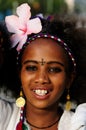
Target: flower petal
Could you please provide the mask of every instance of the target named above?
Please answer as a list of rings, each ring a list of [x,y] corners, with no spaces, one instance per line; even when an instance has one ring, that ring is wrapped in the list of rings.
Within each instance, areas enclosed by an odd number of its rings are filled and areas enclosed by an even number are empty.
[[[40,32],[42,28],[41,22],[39,18],[35,18],[30,20],[29,21],[27,24],[27,34],[36,33]]]
[[[17,49],[18,50],[22,48],[22,47],[26,42],[28,35],[29,34],[33,33],[37,33],[41,31],[42,27],[41,22],[39,18],[36,18],[29,20],[31,16],[30,7],[27,3],[22,4],[21,6],[17,7],[17,8],[16,12],[18,16],[14,15],[8,16],[5,18],[6,25],[8,29],[9,32],[14,33],[11,37],[12,43],[13,43],[12,47],[16,46],[17,44],[18,43],[19,43]]]
[[[23,35],[21,38],[21,39],[17,47],[17,51],[19,51],[26,42],[27,36],[28,35]]]
[[[5,19],[6,25],[8,29],[8,31],[13,33],[17,33],[19,26],[19,18],[17,16],[13,15],[9,16],[8,15]]]
[[[17,34],[13,34],[11,37],[12,45],[12,47],[15,47],[20,40],[21,38],[21,36]]]
[[[26,3],[23,4],[18,7],[17,6],[17,11],[16,11],[19,17],[19,18],[21,21],[22,22],[26,23],[29,19],[31,17],[30,6]]]

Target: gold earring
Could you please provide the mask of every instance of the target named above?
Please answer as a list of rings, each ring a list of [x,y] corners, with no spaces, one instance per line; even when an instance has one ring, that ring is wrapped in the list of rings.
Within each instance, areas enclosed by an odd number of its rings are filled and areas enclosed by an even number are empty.
[[[20,91],[20,97],[16,99],[16,105],[19,107],[24,107],[25,103],[25,99],[23,97],[23,93],[24,92]]]
[[[68,88],[68,93],[66,97],[67,100],[65,106],[65,108],[68,112],[70,110],[72,106],[72,102],[70,101],[70,97],[69,90]]]

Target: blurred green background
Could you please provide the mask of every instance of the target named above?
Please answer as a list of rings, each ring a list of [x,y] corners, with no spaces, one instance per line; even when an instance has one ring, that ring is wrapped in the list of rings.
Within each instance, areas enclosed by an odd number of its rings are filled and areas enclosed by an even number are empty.
[[[85,17],[86,15],[86,0],[0,0],[0,20],[3,20],[5,16],[15,13],[15,11],[16,7],[22,3],[28,2],[27,3],[31,6],[32,14],[34,15],[38,13],[41,13],[45,15],[60,14],[76,14],[81,15]]]

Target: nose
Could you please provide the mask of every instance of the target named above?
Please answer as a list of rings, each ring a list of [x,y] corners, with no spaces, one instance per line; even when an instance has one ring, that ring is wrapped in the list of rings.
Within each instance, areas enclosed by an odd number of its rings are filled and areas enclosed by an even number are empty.
[[[43,70],[42,70],[38,72],[35,77],[35,83],[46,84],[48,84],[50,82],[48,74]]]

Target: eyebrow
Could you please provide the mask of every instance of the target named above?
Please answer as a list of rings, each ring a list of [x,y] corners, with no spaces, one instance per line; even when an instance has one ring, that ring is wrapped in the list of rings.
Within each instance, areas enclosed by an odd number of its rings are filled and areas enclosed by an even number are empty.
[[[64,64],[58,61],[50,61],[46,63],[49,64],[58,64],[62,66],[64,66]]]
[[[26,62],[25,60],[23,64],[32,63],[38,64],[42,62],[40,61],[30,60],[26,60]],[[51,61],[47,62],[45,61],[46,64],[58,64],[62,66],[64,66],[64,64],[58,61]]]
[[[33,60],[26,60],[26,62],[25,60],[23,64],[32,63],[38,64],[40,62]]]

